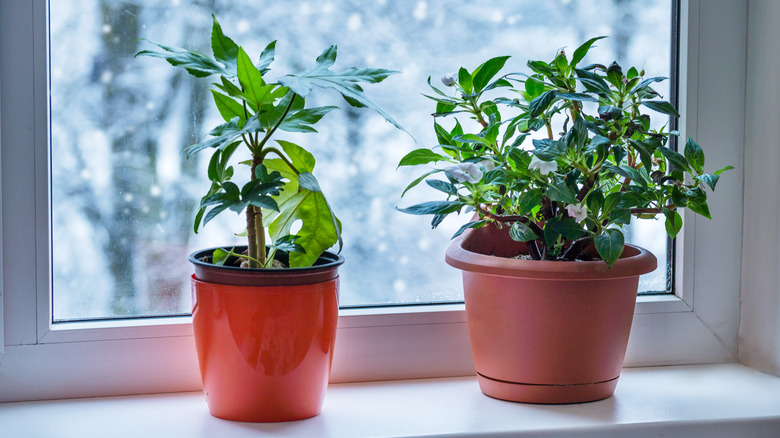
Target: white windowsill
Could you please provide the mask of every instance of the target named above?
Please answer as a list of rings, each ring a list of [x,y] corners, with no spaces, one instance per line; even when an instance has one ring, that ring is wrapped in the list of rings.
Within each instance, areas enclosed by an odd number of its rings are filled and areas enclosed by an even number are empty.
[[[780,379],[737,364],[634,368],[624,369],[615,395],[608,399],[588,404],[548,406],[503,402],[482,395],[474,377],[330,385],[321,416],[299,422],[268,424],[235,423],[210,417],[201,393],[184,393],[0,404],[0,428],[4,437],[164,437],[169,438],[290,436],[313,437],[399,437],[403,436],[512,437],[658,437],[780,437]]]

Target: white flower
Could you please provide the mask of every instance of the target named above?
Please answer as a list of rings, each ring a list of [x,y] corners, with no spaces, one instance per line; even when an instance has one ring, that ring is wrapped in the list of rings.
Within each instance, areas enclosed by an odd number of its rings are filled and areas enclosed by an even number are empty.
[[[442,83],[446,86],[453,86],[457,83],[458,77],[457,73],[453,73],[451,72],[443,75],[442,75],[441,79]]]
[[[482,179],[483,173],[475,163],[466,162],[468,163],[460,163],[456,165],[450,166],[444,169],[445,174],[449,177],[461,183],[465,182],[476,183]]]
[[[491,160],[483,160],[480,164],[484,169],[485,172],[489,172],[495,168],[495,163]]]
[[[574,218],[578,223],[582,222],[583,220],[587,218],[587,208],[583,205],[568,204],[565,208],[570,217]]]
[[[557,162],[553,161],[546,161],[542,160],[535,156],[533,156],[528,166],[530,170],[537,170],[543,175],[556,171],[558,168]]]

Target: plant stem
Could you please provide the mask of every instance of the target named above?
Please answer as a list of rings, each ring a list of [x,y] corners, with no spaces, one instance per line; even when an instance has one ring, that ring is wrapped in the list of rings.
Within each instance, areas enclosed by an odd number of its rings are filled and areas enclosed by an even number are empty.
[[[262,210],[249,204],[246,211],[247,221],[247,233],[249,261],[250,267],[256,268],[265,265],[266,261],[265,235],[262,214]],[[251,180],[256,179],[256,168],[263,163],[260,155],[254,154],[251,170]]]
[[[247,232],[248,247],[247,252],[250,268],[257,268],[258,266],[257,259],[258,261],[258,248],[256,236],[256,227],[257,219],[255,210],[253,206],[248,206],[246,210]]]
[[[281,151],[274,147],[266,147],[261,155],[261,161],[264,160],[268,153],[275,153],[296,175],[300,175],[300,172],[292,163]]]
[[[263,138],[257,146],[261,152],[267,142],[279,127],[286,118],[298,95],[294,94],[290,101],[285,111],[278,121],[271,129],[267,131]]]
[[[266,266],[267,260],[265,230],[262,213],[262,209],[249,205],[246,210],[247,234],[249,263],[252,268]],[[253,138],[250,133],[250,141],[249,146],[253,156],[251,168],[251,180],[257,179],[256,174],[257,167],[262,165],[263,159],[267,153],[263,148],[264,146],[286,118],[298,95],[294,94],[283,114],[274,126],[266,132],[262,140],[258,142],[259,135],[257,132]]]
[[[483,128],[487,127],[489,125],[488,124],[484,119],[482,112],[478,105],[477,100],[478,99],[472,98],[471,101],[472,111],[471,111],[477,118],[477,120]]]
[[[255,209],[256,213],[255,220],[255,232],[258,250],[258,260],[260,263],[260,267],[264,267],[267,263],[266,241],[265,230],[263,220],[262,209],[257,207],[249,206],[254,209]]]
[[[580,238],[573,242],[570,246],[564,253],[561,258],[564,260],[572,261],[576,259],[587,245],[589,245],[592,240],[592,237],[588,235]]]

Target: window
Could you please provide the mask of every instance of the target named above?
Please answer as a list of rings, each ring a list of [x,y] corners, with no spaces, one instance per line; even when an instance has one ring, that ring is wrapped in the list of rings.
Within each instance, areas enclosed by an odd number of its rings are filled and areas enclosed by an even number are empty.
[[[219,121],[205,81],[193,79],[156,58],[132,58],[135,53],[150,46],[140,38],[210,52],[210,12],[216,13],[227,33],[248,48],[260,48],[273,39],[280,40],[271,76],[310,65],[322,49],[335,42],[339,44],[339,66],[376,65],[403,72],[368,91],[412,133],[418,143],[367,111],[346,107],[328,116],[316,135],[299,135],[294,141],[310,146],[318,159],[318,176],[343,224],[347,263],[341,269],[343,306],[462,301],[459,274],[443,262],[443,252],[461,223],[451,219],[432,232],[427,218],[411,217],[395,211],[395,206],[415,204],[436,195],[420,186],[400,199],[404,186],[421,172],[417,169],[395,169],[400,157],[411,149],[435,144],[425,81],[462,65],[472,68],[492,56],[513,54],[506,71],[527,71],[525,59],[549,59],[563,46],[571,50],[588,37],[604,34],[611,38],[599,43],[594,60],[618,60],[623,66],[649,66],[649,76],[670,76],[672,0],[647,2],[633,1],[472,3],[468,1],[337,2],[255,2],[236,9],[231,1],[203,2],[183,1],[163,5],[132,1],[54,0],[50,7],[51,159],[53,312],[55,321],[128,316],[186,314],[190,308],[187,254],[196,249],[239,242],[229,238],[244,227],[242,216],[225,214],[194,236],[191,225],[199,198],[208,188],[205,178],[206,154],[183,158],[181,149],[198,141]],[[642,292],[667,291],[667,243],[661,221],[636,221],[628,237],[659,255],[659,270],[643,278]],[[658,88],[667,97],[669,81]]]
[[[114,394],[195,389],[200,385],[187,317],[110,321],[51,323],[51,252],[49,241],[50,196],[58,189],[49,184],[49,136],[57,135],[48,118],[48,6],[46,1],[0,2],[0,143],[2,148],[3,264],[5,351],[0,361],[1,400]],[[740,174],[720,182],[712,207],[716,220],[710,223],[687,216],[684,234],[679,243],[677,296],[642,297],[639,301],[627,364],[636,365],[732,360],[736,346],[740,267],[738,251],[716,251],[718,247],[741,248],[741,233],[721,234],[722,229],[741,230],[740,199]],[[454,306],[343,310],[333,374],[334,381],[411,377],[458,375],[470,373],[470,358],[462,308]],[[708,161],[739,164],[742,140],[741,121],[733,119],[743,98],[746,6],[732,3],[715,9],[703,7],[698,1],[682,2],[681,106],[685,115],[680,128],[708,148]],[[736,104],[728,108],[715,104],[725,99]]]

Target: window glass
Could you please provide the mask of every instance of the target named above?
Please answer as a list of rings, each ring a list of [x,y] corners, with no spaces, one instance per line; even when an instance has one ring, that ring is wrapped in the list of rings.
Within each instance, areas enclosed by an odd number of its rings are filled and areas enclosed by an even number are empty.
[[[181,149],[202,139],[221,120],[211,104],[207,81],[195,80],[158,59],[133,57],[149,40],[210,53],[211,13],[218,17],[226,34],[255,55],[271,40],[279,40],[270,78],[307,68],[328,44],[339,44],[338,67],[347,68],[356,65],[387,68],[403,72],[368,90],[369,96],[398,120],[414,137],[418,144],[370,112],[343,106],[318,125],[320,134],[282,137],[310,147],[319,161],[315,173],[344,227],[346,265],[341,268],[342,305],[349,306],[460,301],[462,297],[459,272],[444,263],[443,256],[451,235],[468,219],[448,220],[432,232],[428,218],[401,214],[394,208],[428,200],[436,195],[419,188],[400,198],[404,186],[421,172],[417,169],[395,169],[400,158],[413,148],[436,144],[432,126],[434,105],[420,94],[428,92],[426,81],[464,66],[471,69],[492,56],[511,55],[506,71],[525,71],[526,59],[550,60],[559,49],[572,50],[592,36],[608,35],[591,54],[594,59],[647,68],[647,76],[670,76],[671,0],[516,1],[409,1],[401,0],[267,1],[237,2],[233,0],[50,0],[51,157],[54,320],[64,320],[189,313],[190,306],[188,253],[198,248],[239,243],[243,218],[225,213],[196,235],[191,226],[198,200],[207,191],[206,156],[182,157]],[[630,240],[653,251],[659,259],[659,270],[642,278],[641,291],[667,291],[667,241],[661,221],[639,221],[626,233]],[[309,105],[331,103],[335,96],[322,92],[311,97]],[[656,88],[668,98],[668,82]]]

